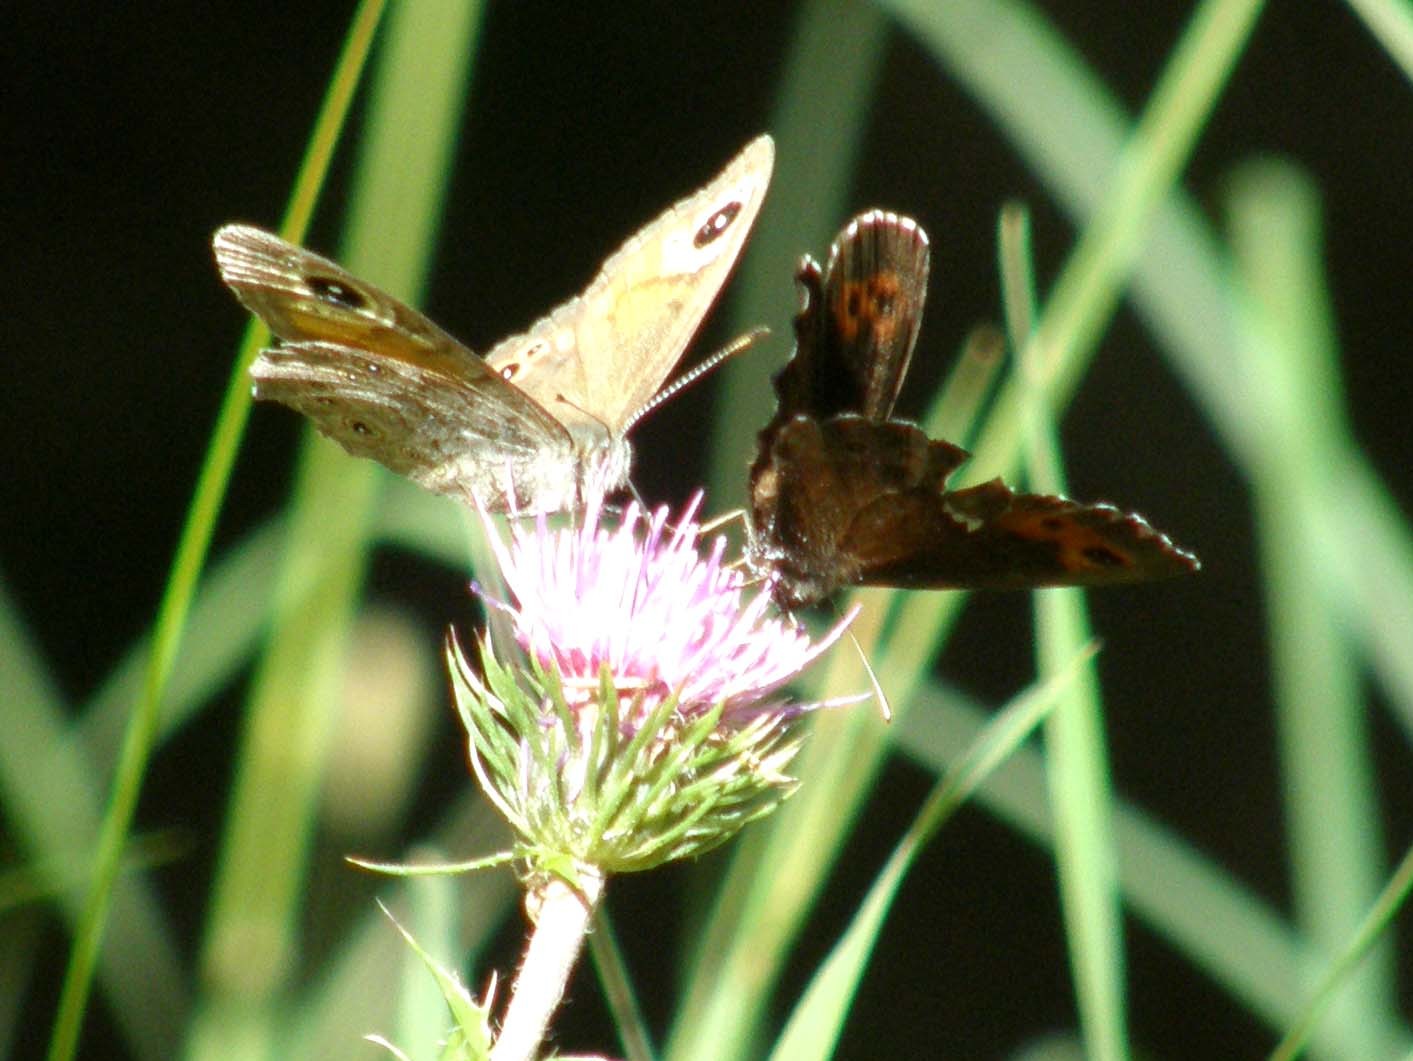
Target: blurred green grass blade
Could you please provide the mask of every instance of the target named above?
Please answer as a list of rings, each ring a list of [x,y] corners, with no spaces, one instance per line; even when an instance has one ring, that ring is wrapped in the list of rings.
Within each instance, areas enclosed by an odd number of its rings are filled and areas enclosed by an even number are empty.
[[[1406,905],[1413,888],[1413,849],[1409,849],[1371,909],[1336,960],[1325,973],[1308,1007],[1271,1055],[1271,1061],[1287,1061],[1298,1056],[1328,1008],[1355,977],[1355,969],[1389,931],[1396,916]],[[1365,1055],[1346,1050],[1347,1056],[1392,1056],[1408,1050],[1407,1042],[1400,1043],[1394,1035],[1389,1035],[1380,1047],[1382,1053]]]
[[[71,859],[61,863],[31,861],[0,866],[0,918],[37,903],[57,901],[63,891],[82,883],[85,866],[81,861]],[[168,865],[190,855],[193,845],[191,833],[180,829],[170,829],[146,834],[135,834],[125,854],[123,869],[127,873],[141,872],[153,867]],[[5,960],[13,960],[13,954],[7,950],[3,953]]]
[[[86,881],[90,867],[89,858],[99,831],[103,794],[90,761],[70,754],[68,709],[38,648],[0,578],[0,724],[0,800],[8,830],[35,865],[52,867],[60,879]],[[126,1046],[140,1059],[169,1056],[188,1003],[185,977],[169,923],[137,873],[119,872],[113,883],[110,925],[97,967],[106,999]],[[55,905],[64,916],[77,923],[85,907],[81,888],[61,891]],[[12,934],[6,962],[27,966],[17,948],[34,949],[44,940],[37,934],[28,945]],[[15,1041],[8,1033],[1,1041]]]
[[[1128,124],[1119,104],[1035,10],[1016,3],[957,0],[946,7],[947,19],[927,20],[920,6],[896,7],[939,61],[990,112],[1056,198],[1072,214],[1082,219],[1102,209]],[[1227,292],[1224,259],[1210,230],[1191,199],[1175,188],[1149,229],[1145,251],[1135,263],[1132,284],[1133,301],[1236,461],[1246,467],[1259,449],[1260,421],[1251,415],[1264,401],[1231,352],[1243,345],[1243,309]],[[1405,650],[1413,627],[1413,541],[1398,506],[1366,460],[1353,449],[1343,454],[1345,473],[1332,488],[1314,531],[1333,541],[1361,541],[1361,550],[1348,550],[1325,574],[1330,583],[1342,585],[1344,617],[1364,645],[1404,727],[1413,732],[1413,654]],[[1014,443],[996,440],[998,454],[1014,453]]]
[[[775,394],[764,380],[775,371],[794,340],[789,318],[781,318],[780,307],[794,305],[794,272],[802,253],[823,254],[846,205],[876,80],[884,58],[889,23],[871,5],[849,0],[810,0],[801,7],[768,130],[775,136],[777,163],[765,207],[737,279],[731,317],[733,335],[765,323],[773,331],[768,350],[729,360],[719,372],[707,492],[718,508],[740,505],[757,432],[773,413]]]
[[[761,226],[742,271],[737,331],[766,320],[780,337],[792,334],[787,324],[766,318],[766,306],[781,306],[781,292],[791,290],[794,270],[801,252],[822,253],[835,230],[865,126],[865,117],[886,41],[887,23],[872,7],[843,0],[814,0],[802,7],[781,82],[771,130],[777,141],[777,169]],[[731,871],[697,940],[684,981],[685,988],[663,1057],[721,1059],[751,1055],[769,993],[836,846],[825,834],[809,851],[790,841],[775,849],[765,840],[790,827],[778,813],[763,829],[751,830],[734,852]],[[756,429],[769,418],[774,395],[763,382],[759,357],[726,366],[712,445],[710,488],[719,505],[727,497],[740,498]],[[804,813],[823,811],[819,791],[807,786],[782,809],[786,819],[797,806]],[[823,863],[808,867],[782,865],[781,861],[805,858]]]
[[[604,992],[626,1061],[651,1061],[658,1055],[652,1043],[647,1021],[633,987],[625,957],[619,944],[613,922],[604,905],[600,904],[595,912],[593,929],[588,938],[588,944],[601,987]]]
[[[1018,748],[1050,712],[1062,692],[1094,654],[1096,646],[1091,646],[1041,685],[1026,691],[989,719],[959,759],[948,767],[876,879],[849,926],[815,975],[790,1017],[770,1056],[777,1061],[831,1057],[850,1006],[888,912],[909,869],[929,841],[996,768]]]
[[[183,650],[172,671],[163,704],[156,739],[162,743],[190,721],[218,691],[227,686],[254,653],[262,630],[269,619],[271,595],[285,527],[278,519],[258,526],[211,563],[195,594],[188,615]],[[150,634],[134,644],[83,708],[78,722],[69,736],[71,754],[84,755],[94,764],[109,763],[115,758],[128,705],[140,689],[146,658],[151,649]]]
[[[1413,5],[1406,0],[1346,0],[1350,7],[1364,20],[1373,36],[1379,41],[1402,70],[1408,80],[1413,81]]]
[[[1003,314],[1006,322],[1006,333],[1011,348],[1018,351],[1027,348],[1035,325],[1037,294],[1033,266],[1032,229],[1028,207],[1022,202],[1011,200],[1002,205],[998,220],[998,256]]]
[[[304,447],[289,522],[290,531],[267,648],[254,684],[202,958],[205,997],[191,1038],[190,1056],[230,1058],[248,1050],[258,1054],[281,1037],[275,1026],[291,973],[298,967],[298,912],[327,733],[336,714],[346,634],[365,568],[378,475],[370,462],[350,461],[333,443],[311,437]],[[430,240],[441,210],[452,143],[460,124],[480,8],[452,0],[396,6],[379,57],[352,194],[343,259],[349,269],[414,302],[424,283]]]
[[[269,621],[280,553],[288,531],[282,520],[274,519],[255,528],[224,553],[204,576],[190,610],[183,651],[172,672],[159,725],[159,740],[166,740],[194,717],[219,690],[225,687],[254,653],[260,634]],[[464,510],[449,499],[433,495],[402,478],[389,478],[381,496],[372,530],[375,540],[403,548],[460,571],[477,570],[467,564],[467,524]],[[140,689],[150,641],[147,637],[131,648],[98,690],[83,706],[78,726],[65,739],[76,740],[95,765],[114,760],[127,708]]]
[[[1113,831],[1113,799],[1097,676],[1091,664],[1066,686],[1057,709],[1047,717],[1045,739],[1048,788],[1054,816],[1054,847],[1062,911],[1086,1057],[1118,1061],[1128,1056],[1122,919]],[[1030,488],[1050,494],[1067,494],[1058,434],[1044,395],[1045,368],[1039,344],[1032,341],[1036,300],[1028,215],[1023,208],[1008,206],[1002,210],[997,234],[1007,324],[1022,356],[1017,372],[1023,403],[1025,470]],[[1038,673],[1043,677],[1060,672],[1091,637],[1086,602],[1079,589],[1053,589],[1033,592]]]
[[[932,404],[928,419],[928,433],[934,438],[943,438],[964,446],[968,444],[971,431],[980,418],[980,412],[1000,372],[1007,348],[1006,334],[992,323],[976,325],[966,336],[954,364]]]
[[[317,969],[313,983],[303,992],[292,1014],[289,1031],[282,1045],[282,1061],[317,1060],[348,1055],[352,1039],[367,1030],[390,1027],[396,1018],[396,994],[388,990],[390,970],[401,967],[407,946],[379,908],[367,903],[341,938],[338,948]],[[469,985],[477,994],[484,993],[490,974],[480,971],[477,958],[501,929],[507,916],[519,911],[520,892],[512,874],[500,871],[470,873],[456,880],[458,910],[456,939],[448,952],[457,955],[458,968],[470,971]],[[509,831],[497,812],[468,784],[465,795],[454,802],[426,841],[455,859],[483,854],[508,846]],[[408,879],[388,880],[380,892],[381,899],[401,921],[409,917]],[[419,853],[411,850],[397,860],[411,862]]]
[[[459,946],[457,881],[449,877],[423,876],[407,879],[405,891],[409,906],[404,927],[422,949],[444,968],[460,969],[462,956]],[[405,948],[398,993],[397,1027],[388,1037],[416,1056],[422,1056],[445,1036],[453,1021],[436,978],[431,975],[423,959],[410,948]],[[420,845],[409,854],[408,862],[429,863],[446,861],[446,856],[438,849]],[[388,1034],[387,1028],[364,1028],[363,1032],[376,1031]]]
[[[195,1022],[189,1057],[263,1056],[274,1030],[265,1027],[286,979],[298,967],[298,909],[327,733],[335,718],[349,613],[355,604],[366,557],[365,521],[377,481],[368,466],[352,466],[329,442],[305,438],[275,594],[274,616],[252,685],[201,957],[204,997]]]
[[[1122,907],[1113,824],[1114,804],[1098,679],[1091,662],[1066,689],[1045,725],[1046,773],[1054,817],[1055,851],[1060,897],[1086,1057],[1114,1061],[1128,1056]],[[1034,593],[1038,665],[1041,676],[1053,675],[1092,636],[1082,589],[1050,589]]]
[[[1122,890],[1130,910],[1236,1000],[1276,1030],[1290,1027],[1299,1019],[1308,970],[1319,961],[1282,917],[1225,871],[1142,810],[1121,801],[1116,806],[1115,828]],[[895,726],[898,750],[929,769],[944,771],[960,748],[972,742],[989,720],[989,710],[933,682],[920,692],[914,709]],[[1037,750],[1023,746],[977,790],[976,801],[1042,847],[1052,843],[1043,756]],[[1413,1051],[1413,1033],[1390,1019],[1381,1033],[1399,1046],[1393,1057]]]
[[[1038,343],[1054,407],[1063,408],[1082,375],[1121,297],[1157,210],[1173,190],[1208,116],[1243,50],[1262,5],[1259,0],[1205,0],[1188,22],[1138,123],[1117,155],[1108,151],[1084,162],[1083,185],[1106,184],[1046,303],[1032,341]],[[1104,124],[1089,124],[1087,114],[1063,111],[1062,100],[1072,96],[1097,97],[1098,85],[1021,5],[962,1],[944,8],[914,0],[886,1],[943,62],[964,67],[954,71],[999,110],[1004,130],[1046,161],[1071,163],[1076,144],[1103,141]],[[1020,416],[1019,391],[1014,383],[1004,388],[964,473],[970,482],[1015,472],[1020,451],[1010,421]],[[1023,59],[1032,58],[1065,90],[1042,100],[1044,82]],[[1034,55],[1010,54],[1017,66],[994,62],[996,47],[1017,48],[1029,44]],[[980,50],[976,55],[965,55],[968,45]],[[1042,115],[1055,124],[1038,126]],[[1110,158],[1113,167],[1098,168]],[[1023,67],[1027,77],[1014,76]]]
[[[1265,449],[1250,472],[1265,590],[1291,866],[1293,904],[1297,925],[1314,951],[1335,955],[1355,932],[1382,883],[1383,843],[1371,745],[1358,668],[1321,574],[1328,563],[1311,531],[1311,514],[1323,502],[1325,482],[1340,474],[1339,450],[1348,446],[1329,293],[1321,273],[1322,252],[1318,195],[1308,177],[1286,164],[1267,160],[1242,167],[1231,180],[1227,207],[1236,274],[1261,334],[1279,334],[1277,342],[1255,342],[1242,352],[1271,400],[1263,437]],[[1392,1056],[1393,1044],[1383,1037],[1397,1011],[1393,948],[1385,945],[1342,986],[1317,1039],[1327,1049],[1362,1057]]]
[[[1319,538],[1326,564],[1321,573],[1327,603],[1340,611],[1342,625],[1358,638],[1407,740],[1413,740],[1413,653],[1407,650],[1413,639],[1413,534],[1399,504],[1354,439],[1349,439],[1336,456],[1341,464],[1338,476],[1328,481],[1318,509],[1308,512],[1310,532]]]
[[[159,609],[150,661],[141,697],[136,703],[123,744],[109,804],[98,839],[90,889],[74,933],[74,943],[62,987],[48,1054],[50,1061],[67,1061],[76,1050],[95,966],[111,906],[113,886],[155,738],[166,687],[179,650],[189,608],[206,556],[251,404],[244,372],[258,345],[257,332],[249,329],[220,410]],[[357,12],[319,117],[306,159],[298,178],[292,208],[314,201],[325,171],[329,147],[337,138],[382,7],[378,0],[369,0]]]

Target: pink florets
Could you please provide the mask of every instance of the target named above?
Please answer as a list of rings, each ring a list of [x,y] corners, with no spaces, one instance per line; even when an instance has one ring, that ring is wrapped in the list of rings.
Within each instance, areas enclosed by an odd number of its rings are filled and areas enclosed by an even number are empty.
[[[699,525],[694,519],[702,497],[698,494],[671,528],[665,505],[649,515],[630,503],[615,526],[601,526],[602,504],[590,503],[580,525],[551,531],[545,518],[513,525],[508,545],[492,530],[490,537],[514,605],[508,607],[518,642],[542,664],[558,670],[571,703],[578,690],[587,698],[598,688],[601,666],[607,664],[617,688],[625,695],[643,689],[646,712],[674,692],[685,714],[724,704],[723,720],[777,710],[797,711],[820,705],[789,704],[776,693],[843,634],[854,613],[850,612],[816,644],[795,621],[766,615],[769,597],[762,593],[744,601],[745,575],[722,563],[726,540],[718,536],[705,554],[698,551]]]

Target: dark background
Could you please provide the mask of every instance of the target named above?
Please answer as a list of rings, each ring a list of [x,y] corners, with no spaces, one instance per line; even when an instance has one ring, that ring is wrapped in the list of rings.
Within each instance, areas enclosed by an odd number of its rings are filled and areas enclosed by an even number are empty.
[[[0,47],[4,135],[0,419],[0,570],[71,699],[87,695],[151,621],[245,317],[214,276],[209,233],[226,219],[275,225],[346,26],[348,3],[299,4],[7,7]],[[766,127],[796,12],[792,4],[723,3],[610,17],[570,5],[491,3],[426,308],[478,350],[584,285],[605,253],[666,203],[701,183],[747,138]],[[1244,487],[1127,309],[1112,327],[1063,427],[1073,493],[1136,507],[1204,558],[1204,574],[1183,583],[1093,595],[1117,784],[1266,898],[1283,905],[1286,892],[1259,586]],[[1230,166],[1259,153],[1284,153],[1310,169],[1326,196],[1328,255],[1353,421],[1406,511],[1413,496],[1407,343],[1409,238],[1413,230],[1413,91],[1361,25],[1339,2],[1273,2],[1189,169],[1186,184],[1213,216]],[[909,1040],[959,1056],[993,1056],[1074,1021],[1049,857],[974,808],[955,821],[915,872],[865,983],[841,1056],[872,1057],[878,1028],[900,1024]],[[849,205],[893,207],[917,215],[934,239],[931,305],[903,412],[919,413],[965,328],[999,313],[992,233],[998,205],[1014,196],[1032,203],[1042,283],[1052,277],[1074,233],[982,113],[903,34],[893,34]],[[1157,1056],[1252,1056],[1270,1048],[1269,1034],[1140,924],[1130,923],[1134,1038]],[[1191,8],[1174,2],[1125,5],[1058,1],[1041,5],[1131,109],[1144,100]],[[929,777],[900,761],[891,768],[785,985],[792,998],[926,791]],[[974,599],[941,665],[946,679],[993,702],[1018,689],[1031,667],[1025,599]],[[235,540],[283,503],[298,422],[281,409],[257,408],[216,544]],[[681,498],[693,487],[710,384],[671,402],[638,431],[639,485],[650,499]],[[674,940],[676,870],[618,883],[615,915],[643,981],[670,982],[671,948],[631,939]],[[374,572],[374,592],[414,601],[434,631],[467,610],[460,574],[393,558]],[[144,799],[144,826],[180,819],[214,843],[224,805],[223,788],[163,782]],[[226,778],[237,730],[232,709],[207,714],[182,776]],[[561,1027],[565,1046],[609,1045],[587,977]],[[748,363],[763,383],[784,357],[794,294],[782,275],[773,340]],[[174,903],[199,924],[206,869],[168,875]],[[337,176],[309,241],[318,250],[334,245],[342,184]],[[1391,836],[1409,831],[1407,786],[1390,795]],[[443,764],[457,787],[462,758],[448,712]],[[53,984],[35,985],[34,1023],[48,1026]],[[701,350],[727,337],[709,327]]]

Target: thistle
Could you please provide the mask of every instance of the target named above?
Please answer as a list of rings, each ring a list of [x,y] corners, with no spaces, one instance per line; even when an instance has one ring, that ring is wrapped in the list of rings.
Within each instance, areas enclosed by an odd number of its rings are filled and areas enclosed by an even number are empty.
[[[471,765],[481,787],[513,827],[527,888],[527,907],[537,925],[494,1058],[531,1057],[563,987],[607,875],[649,868],[714,848],[778,805],[796,786],[787,770],[802,740],[795,719],[824,704],[795,702],[784,687],[842,635],[852,611],[817,641],[793,620],[769,613],[768,593],[749,594],[744,574],[724,562],[724,538],[700,548],[699,495],[673,524],[665,507],[648,514],[632,503],[614,523],[594,501],[576,526],[551,530],[545,517],[512,525],[507,541],[484,519],[510,600],[486,602],[506,616],[524,658],[512,663],[497,657],[488,634],[477,637],[475,668],[453,639],[447,651],[459,711],[468,731]],[[552,922],[558,943],[542,938]],[[546,964],[532,966],[543,943]],[[531,992],[547,996],[521,1006]]]

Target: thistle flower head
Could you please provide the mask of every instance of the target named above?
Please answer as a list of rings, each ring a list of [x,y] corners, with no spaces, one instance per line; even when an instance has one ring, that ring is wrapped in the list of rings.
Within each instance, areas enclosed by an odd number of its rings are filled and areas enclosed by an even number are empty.
[[[794,621],[769,614],[766,593],[747,594],[742,572],[723,564],[724,539],[699,549],[698,496],[673,525],[665,507],[648,514],[631,504],[616,522],[604,518],[600,504],[591,504],[578,526],[551,530],[545,518],[512,526],[507,543],[486,520],[494,552],[512,600],[500,603],[528,660],[517,674],[497,660],[486,637],[479,642],[480,675],[452,644],[450,655],[459,708],[469,731],[472,763],[482,787],[517,829],[520,852],[534,868],[566,860],[607,873],[644,868],[713,847],[787,796],[794,783],[783,771],[799,747],[791,720],[816,705],[793,702],[783,688],[842,634],[852,612],[817,642]]]

